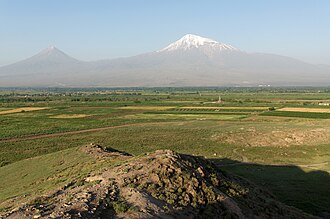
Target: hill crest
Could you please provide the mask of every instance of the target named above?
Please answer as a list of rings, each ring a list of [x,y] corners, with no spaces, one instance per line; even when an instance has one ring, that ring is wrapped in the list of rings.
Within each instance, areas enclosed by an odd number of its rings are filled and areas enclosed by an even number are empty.
[[[181,154],[168,150],[160,150],[143,156],[133,157],[119,151],[113,150],[96,145],[92,145],[81,148],[84,152],[93,156],[97,155],[102,160],[106,156],[115,158],[123,161],[119,165],[106,168],[101,172],[96,172],[81,180],[70,183],[60,190],[47,197],[41,197],[28,204],[6,215],[7,218],[120,218],[217,218],[316,218],[301,211],[283,204],[275,200],[273,196],[267,192],[242,179],[232,176],[222,171],[212,163],[202,158]]]

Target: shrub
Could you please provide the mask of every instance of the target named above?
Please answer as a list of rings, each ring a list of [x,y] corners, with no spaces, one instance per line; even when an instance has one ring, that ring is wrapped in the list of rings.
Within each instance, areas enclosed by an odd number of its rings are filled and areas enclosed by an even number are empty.
[[[114,209],[116,213],[120,213],[125,212],[129,209],[129,207],[126,201],[122,200],[117,200],[119,201],[116,201],[112,203],[113,209]]]

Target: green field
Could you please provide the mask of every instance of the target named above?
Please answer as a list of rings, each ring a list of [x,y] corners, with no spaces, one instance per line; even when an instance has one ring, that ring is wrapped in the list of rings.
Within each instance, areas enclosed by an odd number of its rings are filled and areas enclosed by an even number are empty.
[[[276,111],[272,111],[270,112],[266,112],[262,115],[269,116],[274,116],[291,117],[306,118],[323,119],[330,119],[330,113],[325,113],[307,112],[292,112]]]
[[[115,159],[98,162],[80,151],[79,147],[93,143],[114,148],[137,156],[160,149],[170,149],[182,153],[203,156],[215,162],[223,169],[245,178],[268,190],[283,202],[319,216],[323,212],[330,212],[330,131],[330,113],[288,112],[276,110],[285,107],[326,108],[317,103],[330,101],[330,90],[325,88],[172,88],[108,89],[104,88],[94,89],[63,89],[26,89],[17,90],[11,89],[0,91],[0,112],[25,107],[47,107],[47,109],[35,111],[21,111],[14,113],[0,115],[0,209],[5,211],[37,196],[59,188],[94,171],[117,164]],[[218,100],[220,95],[223,103],[210,103]]]

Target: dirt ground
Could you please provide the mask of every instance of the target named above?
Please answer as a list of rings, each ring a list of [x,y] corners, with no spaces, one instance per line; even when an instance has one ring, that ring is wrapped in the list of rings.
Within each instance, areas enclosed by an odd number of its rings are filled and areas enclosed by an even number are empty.
[[[49,118],[65,119],[81,118],[87,117],[91,115],[83,114],[61,114],[63,115],[50,116]]]
[[[16,113],[27,112],[32,111],[36,111],[41,110],[48,109],[48,107],[24,107],[22,108],[18,108],[4,111],[0,111],[0,115],[9,114]]]

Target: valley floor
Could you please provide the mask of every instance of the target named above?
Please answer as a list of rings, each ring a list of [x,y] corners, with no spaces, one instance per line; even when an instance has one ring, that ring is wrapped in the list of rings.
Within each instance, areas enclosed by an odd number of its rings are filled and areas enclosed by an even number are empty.
[[[328,93],[311,90],[285,91],[281,90],[269,91],[246,91],[202,90],[197,92],[193,90],[157,90],[148,89],[138,91],[126,90],[106,92],[86,91],[82,94],[72,93],[68,95],[69,91],[61,91],[67,94],[53,92],[46,101],[42,101],[44,92],[20,91],[9,97],[6,92],[2,92],[0,110],[0,210],[7,211],[41,196],[87,176],[92,172],[99,171],[106,167],[119,165],[120,160],[99,161],[80,152],[78,148],[91,143],[113,148],[136,156],[162,149],[169,149],[181,153],[204,157],[216,163],[221,169],[245,178],[272,193],[278,200],[312,214],[320,216],[330,211],[330,174],[330,115],[328,108],[318,106],[319,102],[330,101]],[[32,100],[25,102],[21,95],[30,95]],[[221,95],[223,103],[209,103],[217,99]]]

